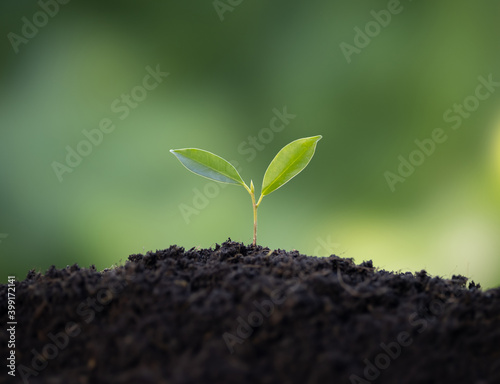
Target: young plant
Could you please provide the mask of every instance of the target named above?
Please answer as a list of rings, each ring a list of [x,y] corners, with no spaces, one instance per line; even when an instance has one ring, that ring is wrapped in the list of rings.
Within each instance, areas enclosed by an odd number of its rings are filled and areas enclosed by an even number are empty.
[[[250,187],[244,182],[235,167],[227,161],[220,157],[210,152],[204,150],[193,148],[170,150],[187,169],[203,177],[223,183],[241,185],[247,190],[251,197],[253,208],[254,221],[253,236],[253,246],[256,246],[257,224],[257,210],[264,196],[268,195],[282,186],[289,181],[304,169],[314,155],[317,143],[323,136],[316,136],[298,139],[288,144],[279,151],[268,167],[265,173],[262,185],[261,194],[257,202],[255,198],[255,191],[253,181],[250,182]]]

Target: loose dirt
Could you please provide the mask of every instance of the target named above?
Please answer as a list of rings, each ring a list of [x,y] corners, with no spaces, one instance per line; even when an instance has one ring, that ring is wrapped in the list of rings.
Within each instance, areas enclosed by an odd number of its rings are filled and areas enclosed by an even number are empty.
[[[298,252],[248,246],[228,240],[212,249],[185,249],[176,246],[144,255],[131,255],[125,265],[99,272],[94,268],[81,268],[76,265],[62,269],[50,268],[44,275],[31,270],[24,281],[16,283],[16,378],[6,375],[7,315],[7,285],[0,285],[0,306],[2,359],[4,367],[0,382],[11,383],[180,383],[322,383],[439,383],[500,384],[500,289],[484,290],[460,275],[447,279],[429,276],[425,271],[414,273],[395,273],[375,269],[370,261],[357,265],[352,260],[333,256],[321,258],[302,255]]]

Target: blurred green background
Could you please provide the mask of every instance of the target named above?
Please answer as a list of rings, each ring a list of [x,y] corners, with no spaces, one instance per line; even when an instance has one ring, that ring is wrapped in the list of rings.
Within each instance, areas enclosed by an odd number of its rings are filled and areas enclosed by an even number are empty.
[[[265,168],[282,146],[297,138],[323,134],[311,164],[289,184],[264,199],[259,211],[258,244],[320,256],[332,254],[354,258],[357,263],[370,259],[380,268],[398,271],[428,270],[429,274],[447,277],[460,273],[487,287],[500,286],[500,87],[481,88],[482,101],[474,97],[480,76],[500,82],[500,2],[355,1],[261,2],[229,0],[197,2],[70,1],[65,4],[53,1],[5,1],[0,5],[1,34],[0,53],[0,266],[2,283],[12,274],[23,280],[30,268],[45,271],[51,264],[62,267],[76,263],[101,269],[125,262],[128,256],[175,245],[209,247],[230,238],[249,244],[252,240],[252,210],[249,195],[240,187],[216,185],[189,172],[167,151],[172,148],[199,147],[239,163],[242,177],[260,187]],[[397,182],[391,191],[385,172],[397,174],[401,156],[408,160],[419,140],[429,139],[436,128],[441,128],[447,136],[403,182]],[[68,150],[92,151],[57,177],[53,162],[65,167]],[[148,68],[170,73],[151,91],[142,87]],[[284,109],[294,117],[277,133],[270,129],[271,118]],[[115,129],[99,138],[97,131],[104,119],[110,119]],[[443,115],[466,100],[470,112],[453,111],[447,122]],[[89,143],[83,132],[94,132],[95,145]],[[342,52],[350,44],[351,55]]]

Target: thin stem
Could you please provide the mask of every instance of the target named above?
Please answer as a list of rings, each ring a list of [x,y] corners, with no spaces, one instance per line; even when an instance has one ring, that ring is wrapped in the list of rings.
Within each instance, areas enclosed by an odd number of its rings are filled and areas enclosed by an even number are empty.
[[[264,195],[261,194],[261,195],[256,205],[258,207],[260,204],[264,196]]]
[[[253,184],[253,181],[250,180],[250,188],[244,183],[243,182],[243,186],[247,191],[252,199],[253,217],[253,247],[257,246],[257,209],[262,201],[262,198],[265,196],[261,194],[258,202],[256,204],[255,199],[255,188]]]
[[[254,248],[256,246],[257,232],[257,209],[258,207],[255,202],[255,195],[253,192],[251,196],[252,197],[253,211],[254,218],[253,237],[253,244]]]
[[[246,184],[242,184],[249,193],[251,197],[252,203],[254,220],[253,233],[253,244],[254,248],[256,246],[257,236],[257,209],[260,204],[262,200],[263,196],[261,193],[261,195],[257,203],[256,204],[255,197],[255,191],[253,183],[253,181],[251,181],[250,186],[249,188]]]
[[[263,196],[262,193],[257,203],[255,203],[255,195],[253,192],[252,197],[252,198],[254,217],[254,239],[253,244],[254,248],[256,246],[257,226],[257,209],[259,206],[262,200]]]

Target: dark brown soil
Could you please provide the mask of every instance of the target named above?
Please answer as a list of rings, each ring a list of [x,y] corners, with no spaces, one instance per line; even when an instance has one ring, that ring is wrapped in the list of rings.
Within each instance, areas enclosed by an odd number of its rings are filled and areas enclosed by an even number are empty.
[[[369,261],[356,266],[351,260],[332,256],[325,258],[304,256],[295,251],[271,250],[228,241],[215,249],[185,250],[177,246],[144,255],[131,255],[126,265],[99,272],[95,268],[81,269],[77,265],[60,270],[52,268],[43,275],[31,271],[24,281],[16,283],[16,378],[8,376],[5,369],[7,305],[7,285],[0,286],[0,317],[3,329],[0,335],[3,366],[0,382],[23,383],[262,383],[439,383],[500,384],[500,289],[483,291],[472,282],[466,287],[466,277],[455,276],[449,280],[429,276],[425,271],[400,274],[376,270]]]

